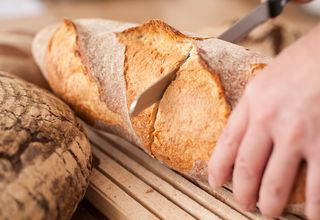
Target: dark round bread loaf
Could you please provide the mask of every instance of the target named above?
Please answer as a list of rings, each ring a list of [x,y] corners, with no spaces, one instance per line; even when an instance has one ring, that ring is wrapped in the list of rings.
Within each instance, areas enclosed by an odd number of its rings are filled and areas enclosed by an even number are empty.
[[[74,114],[67,105],[46,91],[6,73],[0,71],[0,208],[0,219],[69,219],[83,197],[88,185],[88,179],[91,169],[91,153],[90,144],[81,126],[78,122]]]

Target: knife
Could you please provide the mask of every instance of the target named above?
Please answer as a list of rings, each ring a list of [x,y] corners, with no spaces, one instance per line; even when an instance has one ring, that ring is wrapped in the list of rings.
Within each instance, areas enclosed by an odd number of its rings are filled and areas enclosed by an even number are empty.
[[[137,115],[146,108],[150,106],[154,103],[158,101],[162,98],[164,92],[170,83],[175,79],[176,75],[176,73],[180,68],[188,59],[190,55],[190,54],[183,60],[177,66],[177,67],[167,74],[165,75],[161,78],[155,83],[142,92],[139,96],[137,96],[131,104],[130,107],[129,111],[131,116],[135,116]]]
[[[262,3],[258,6],[250,13],[246,16],[241,19],[228,29],[220,35],[218,36],[218,40],[219,39],[230,42],[235,42],[242,39],[244,37],[251,31],[258,26],[271,18],[277,17],[282,11],[284,7],[288,2],[290,0],[269,0]]]
[[[241,39],[247,35],[251,31],[256,27],[268,20],[277,16],[281,13],[283,9],[289,0],[268,0],[263,2],[247,15],[241,19],[220,35],[219,34],[218,39],[230,42],[235,42]],[[186,61],[189,57],[189,56],[183,60],[178,67],[173,70],[161,78],[136,97],[130,106],[130,115],[135,116],[145,109],[161,99],[165,90],[172,81],[176,78],[176,74],[179,69]]]

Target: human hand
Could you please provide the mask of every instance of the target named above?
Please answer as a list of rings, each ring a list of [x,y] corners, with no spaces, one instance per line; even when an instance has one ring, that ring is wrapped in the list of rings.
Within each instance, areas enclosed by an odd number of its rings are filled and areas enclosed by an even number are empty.
[[[232,113],[225,129],[219,140],[209,163],[209,182],[212,187],[220,186],[229,180],[233,170],[233,190],[235,198],[244,210],[252,210],[259,199],[259,208],[266,217],[279,217],[286,205],[299,165],[304,159],[307,163],[306,206],[306,215],[311,219],[320,219],[320,110],[318,106],[320,102],[320,24],[317,27],[290,47],[284,51],[250,82],[243,96]]]

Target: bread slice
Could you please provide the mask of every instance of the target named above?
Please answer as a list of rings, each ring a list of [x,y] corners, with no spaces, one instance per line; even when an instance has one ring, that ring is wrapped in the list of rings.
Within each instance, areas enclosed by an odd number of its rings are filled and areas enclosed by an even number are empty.
[[[80,116],[93,125],[113,133],[139,146],[151,155],[170,167],[178,171],[197,179],[206,180],[207,176],[207,163],[230,113],[243,93],[245,86],[252,77],[268,63],[269,59],[258,53],[253,52],[239,46],[213,38],[190,37],[174,29],[162,21],[152,20],[142,25],[130,24],[98,19],[82,19],[73,21],[67,20],[57,26],[46,29],[39,33],[34,41],[33,50],[34,55],[54,91],[75,109]],[[161,101],[148,108],[135,117],[130,117],[128,109],[134,98],[154,82],[171,70],[180,67],[176,78],[168,87]],[[181,66],[181,61],[188,57],[187,61]]]

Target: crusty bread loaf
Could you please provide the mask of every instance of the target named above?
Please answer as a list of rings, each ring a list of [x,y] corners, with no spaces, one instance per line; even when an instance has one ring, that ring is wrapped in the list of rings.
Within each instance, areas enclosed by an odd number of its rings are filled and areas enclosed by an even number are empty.
[[[228,116],[242,94],[247,82],[268,63],[269,59],[259,54],[229,43],[216,39],[190,37],[183,34],[161,21],[153,20],[142,25],[138,25],[97,19],[85,19],[76,21],[65,20],[62,24],[42,30],[36,37],[33,46],[33,54],[52,88],[57,94],[74,108],[87,122],[120,136],[141,147],[151,155],[170,167],[180,172],[201,180],[207,180],[207,163],[219,136],[226,123]],[[136,95],[140,93],[158,79],[179,65],[189,55],[188,60],[180,67],[176,78],[168,87],[161,101],[148,108],[135,117],[129,117],[128,108]]]
[[[33,83],[44,88],[48,89],[49,87],[46,81],[42,75],[38,67],[35,63],[32,57],[31,51],[31,47],[32,41],[34,34],[30,32],[13,30],[0,31],[0,71],[5,71],[18,76],[29,82]]]
[[[231,110],[240,96],[247,81],[255,74],[255,70],[262,68],[269,60],[259,54],[248,51],[238,46],[214,39],[199,39],[186,36],[160,21],[152,21],[140,26],[136,25],[96,19],[71,21],[67,20],[57,28],[51,36],[47,33],[53,32],[53,27],[43,31],[36,37],[33,48],[34,55],[54,91],[75,109],[84,118],[93,124],[116,134],[138,145],[154,156],[177,170],[190,174],[195,167],[196,161],[207,161]],[[158,79],[180,64],[190,54],[189,59],[180,69],[176,80],[165,94],[163,100],[147,109],[137,116],[130,119],[128,112],[128,107],[136,96]],[[167,147],[164,140],[167,136],[164,131],[178,138],[172,140]],[[168,105],[165,101],[170,99],[178,99]],[[205,135],[201,144],[199,134]],[[180,148],[188,142],[189,146],[184,149]],[[171,127],[162,127],[163,122]],[[185,116],[179,119],[175,116]],[[182,86],[186,91],[181,91]],[[193,79],[189,78],[192,73]],[[197,73],[192,70],[197,69]]]
[[[88,178],[91,170],[91,147],[82,127],[78,122],[74,114],[67,105],[50,93],[13,76],[0,71],[0,208],[0,219],[69,219],[84,195],[89,182]]]

